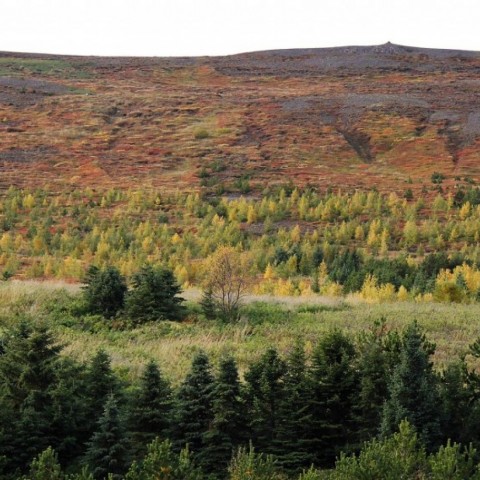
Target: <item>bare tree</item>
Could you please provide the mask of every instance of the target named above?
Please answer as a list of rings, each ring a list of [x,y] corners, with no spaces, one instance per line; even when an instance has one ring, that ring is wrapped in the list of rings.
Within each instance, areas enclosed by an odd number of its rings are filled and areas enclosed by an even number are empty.
[[[239,320],[240,308],[248,287],[247,278],[247,269],[248,267],[243,255],[231,247],[224,246],[219,248],[209,259],[207,263],[207,272],[205,286],[204,298],[202,302],[204,306],[208,305],[210,309],[210,317],[214,313],[225,321],[231,322]]]

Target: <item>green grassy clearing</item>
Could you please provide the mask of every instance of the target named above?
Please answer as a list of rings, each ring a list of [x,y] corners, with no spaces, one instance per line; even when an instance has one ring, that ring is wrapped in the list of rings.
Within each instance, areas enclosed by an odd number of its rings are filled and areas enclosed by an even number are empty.
[[[189,300],[190,315],[184,323],[158,322],[127,330],[108,328],[107,322],[97,317],[75,317],[74,312],[78,297],[79,286],[61,283],[17,282],[5,282],[0,287],[0,325],[7,326],[26,315],[37,321],[47,322],[55,332],[60,343],[65,346],[64,353],[85,362],[101,347],[111,355],[114,367],[128,379],[137,378],[149,358],[155,358],[173,382],[179,381],[187,372],[193,353],[204,348],[214,362],[223,355],[229,353],[235,356],[242,371],[272,345],[282,352],[287,352],[297,338],[305,340],[307,351],[311,350],[320,336],[331,329],[338,328],[356,335],[372,327],[375,320],[385,318],[388,328],[401,329],[415,318],[424,327],[428,337],[438,345],[435,360],[439,368],[466,351],[467,346],[480,334],[480,305],[399,302],[370,305],[351,301],[323,303],[316,303],[309,299],[278,303],[257,302],[250,298],[240,322],[234,325],[224,325],[203,320],[196,302]]]

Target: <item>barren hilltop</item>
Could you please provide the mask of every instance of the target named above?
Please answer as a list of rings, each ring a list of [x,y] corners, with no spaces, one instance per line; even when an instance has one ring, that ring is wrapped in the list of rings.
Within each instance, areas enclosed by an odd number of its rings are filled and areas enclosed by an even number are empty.
[[[378,46],[268,51],[220,57],[177,58],[129,58],[83,57],[9,53],[0,53],[0,187],[48,185],[58,189],[72,186],[109,187],[149,186],[170,188],[240,190],[244,180],[257,191],[267,184],[290,182],[325,187],[360,188],[376,186],[380,191],[421,189],[435,171],[445,175],[444,188],[452,188],[455,178],[480,180],[480,52],[425,49],[388,44]]]

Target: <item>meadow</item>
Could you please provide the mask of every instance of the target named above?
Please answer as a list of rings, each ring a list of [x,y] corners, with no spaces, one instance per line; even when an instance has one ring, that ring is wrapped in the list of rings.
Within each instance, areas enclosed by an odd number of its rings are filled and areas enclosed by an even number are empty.
[[[235,324],[225,324],[204,319],[196,300],[188,300],[188,318],[182,322],[153,322],[130,329],[124,329],[98,316],[75,316],[75,309],[81,295],[79,285],[60,282],[10,281],[0,285],[1,322],[2,328],[11,325],[25,316],[49,326],[60,344],[64,345],[63,353],[85,363],[91,359],[99,349],[104,349],[111,357],[113,366],[121,376],[130,381],[136,380],[150,359],[155,359],[174,385],[184,377],[195,354],[204,349],[215,364],[223,355],[232,354],[236,359],[242,373],[273,345],[283,354],[289,352],[297,339],[304,341],[307,354],[312,350],[325,333],[338,329],[356,335],[374,328],[375,322],[384,321],[386,329],[401,330],[416,319],[437,347],[434,357],[435,366],[439,369],[467,351],[468,347],[480,334],[480,304],[393,302],[370,304],[351,297],[339,298],[320,297],[316,298],[286,297],[272,300],[264,296],[249,296],[243,309],[241,320]],[[198,297],[198,292],[187,289],[185,297]]]

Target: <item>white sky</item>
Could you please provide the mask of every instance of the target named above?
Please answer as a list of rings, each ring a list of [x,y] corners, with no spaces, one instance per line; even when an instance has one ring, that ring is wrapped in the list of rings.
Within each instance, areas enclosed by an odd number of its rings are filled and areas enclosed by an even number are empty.
[[[181,55],[219,55],[266,49],[380,44],[390,41],[398,44],[427,47],[480,50],[480,0],[48,0],[0,0],[0,50],[7,51],[94,55],[174,56]]]

